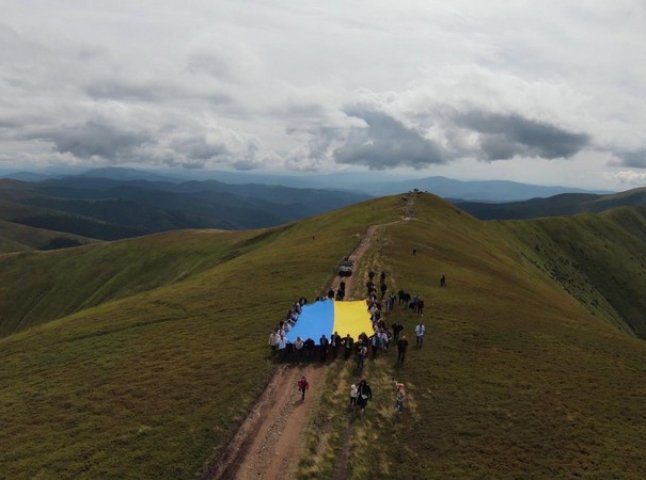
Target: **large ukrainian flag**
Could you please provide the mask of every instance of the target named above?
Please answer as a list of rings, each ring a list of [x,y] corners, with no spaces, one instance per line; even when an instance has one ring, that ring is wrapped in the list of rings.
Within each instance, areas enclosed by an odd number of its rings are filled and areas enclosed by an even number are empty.
[[[303,340],[310,338],[318,345],[320,337],[324,334],[329,340],[335,331],[343,338],[348,334],[355,340],[361,333],[372,334],[372,325],[365,301],[335,301],[327,299],[326,300],[304,305],[297,322],[287,335],[287,341],[294,342],[298,336]]]

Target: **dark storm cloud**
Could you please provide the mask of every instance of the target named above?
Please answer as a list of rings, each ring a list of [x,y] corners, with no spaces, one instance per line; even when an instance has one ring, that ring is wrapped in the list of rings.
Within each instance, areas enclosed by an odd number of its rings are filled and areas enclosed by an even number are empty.
[[[340,164],[363,165],[375,170],[380,170],[402,166],[412,167],[417,169],[426,167],[432,164],[441,164],[447,161],[442,148],[432,141],[424,137],[418,130],[409,127],[385,112],[355,107],[345,111],[349,116],[361,119],[368,125],[364,128],[355,127],[349,129],[346,137],[342,144],[333,151],[334,160]]]
[[[641,149],[639,150],[629,151],[617,153],[616,154],[620,159],[620,164],[626,166],[638,168],[646,168],[646,149]]]
[[[503,114],[477,111],[456,114],[454,120],[458,126],[475,131],[481,134],[480,146],[481,150],[481,157],[486,160],[500,160],[509,159],[515,156],[539,157],[547,159],[564,158],[570,157],[589,145],[591,140],[587,134],[571,132],[546,122],[536,121],[517,114]]]
[[[90,120],[83,124],[71,126],[59,126],[35,130],[23,135],[25,139],[45,141],[52,143],[54,152],[69,153],[81,159],[89,159],[95,157],[99,157],[106,160],[116,160],[124,158],[132,154],[135,149],[151,141],[150,135],[144,132],[124,129],[109,123],[98,120]]]

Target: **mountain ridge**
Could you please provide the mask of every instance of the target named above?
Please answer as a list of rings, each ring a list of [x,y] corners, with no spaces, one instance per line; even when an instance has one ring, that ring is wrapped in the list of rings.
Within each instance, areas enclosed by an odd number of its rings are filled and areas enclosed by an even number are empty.
[[[638,236],[643,218],[633,206],[605,213],[607,222],[594,222],[596,216],[566,217],[541,226],[533,222],[483,222],[432,195],[421,193],[379,198],[267,230],[244,232],[172,232],[67,250],[0,256],[0,322],[17,319],[30,322],[0,338],[0,415],[7,423],[0,431],[0,443],[12,446],[0,453],[0,463],[9,477],[194,478],[202,474],[209,458],[220,453],[278,367],[267,353],[267,335],[298,297],[316,298],[336,273],[338,262],[352,251],[370,226],[381,225],[356,274],[354,295],[362,298],[369,271],[386,272],[389,291],[405,290],[423,297],[427,305],[423,317],[397,305],[386,321],[401,323],[411,339],[416,322],[424,320],[429,332],[423,348],[409,348],[405,367],[394,368],[394,349],[369,359],[363,375],[373,387],[374,397],[362,420],[352,424],[348,462],[350,478],[568,478],[593,472],[605,478],[638,478],[646,466],[640,447],[645,434],[646,342],[621,330],[604,303],[590,309],[592,295],[613,293],[577,263],[582,249],[591,266],[611,260],[632,266],[633,283],[619,287],[643,292],[643,267],[633,260],[645,247],[635,241],[605,249],[605,242],[622,230]],[[326,365],[325,383],[313,385],[309,401],[317,401],[298,474],[326,478],[334,463],[347,423],[347,383],[356,377],[354,362],[339,360]],[[393,414],[392,377],[406,384],[408,396],[404,415]],[[566,260],[569,268],[561,272],[574,282],[560,282],[551,267]],[[575,251],[567,253],[569,231],[575,232]],[[438,285],[441,274],[446,274],[447,287]]]
[[[546,198],[536,198],[520,202],[500,203],[493,204],[489,203],[453,201],[455,205],[480,219],[487,220],[525,219],[543,217],[569,215],[580,213],[598,213],[608,209],[626,206],[641,206],[646,205],[646,187],[640,187],[621,192],[603,195],[572,193],[562,194]]]

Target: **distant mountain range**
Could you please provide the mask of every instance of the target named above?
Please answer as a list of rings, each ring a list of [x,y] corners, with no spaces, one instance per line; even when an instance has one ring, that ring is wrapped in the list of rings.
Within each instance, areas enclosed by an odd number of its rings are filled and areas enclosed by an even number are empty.
[[[646,206],[646,187],[605,195],[571,193],[558,195],[547,198],[536,198],[520,202],[498,203],[483,203],[454,201],[455,205],[482,220],[525,219],[543,217],[569,215],[580,213],[597,213],[613,208],[625,206]]]
[[[230,185],[211,180],[202,182],[195,181],[183,182],[117,179],[80,175],[75,175],[35,182],[25,182],[9,179],[0,180],[0,219],[10,223],[42,229],[68,233],[96,239],[111,240],[170,230],[192,228],[245,229],[277,225],[328,211],[365,200],[368,195],[338,190],[304,189],[265,185]]]
[[[0,177],[11,178],[29,182],[80,175],[84,177],[101,178],[125,181],[130,180],[145,180],[153,182],[176,183],[212,180],[231,185],[246,185],[251,184],[281,186],[301,189],[306,188],[321,190],[345,190],[360,193],[366,196],[382,196],[400,193],[416,189],[433,193],[444,198],[480,202],[511,202],[566,193],[611,193],[606,191],[593,191],[561,186],[542,186],[502,180],[462,181],[439,176],[426,177],[413,179],[373,172],[341,172],[326,174],[279,174],[268,172],[238,172],[189,170],[162,170],[156,171],[117,167],[107,167],[87,171],[50,169],[36,172],[0,172]]]

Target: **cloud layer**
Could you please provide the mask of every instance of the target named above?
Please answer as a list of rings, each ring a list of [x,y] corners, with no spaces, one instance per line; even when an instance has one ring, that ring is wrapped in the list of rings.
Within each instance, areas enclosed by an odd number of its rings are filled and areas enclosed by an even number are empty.
[[[332,0],[315,8],[289,2],[195,2],[185,8],[169,2],[93,5],[83,2],[55,6],[7,0],[0,27],[0,166],[28,163],[146,164],[212,168],[322,170],[356,168],[409,170],[468,176],[477,161],[479,173],[500,175],[500,164],[514,175],[581,178],[576,171],[587,157],[592,167],[588,173],[606,184],[621,167],[646,168],[644,129],[646,122],[646,68],[641,60],[646,53],[643,35],[646,7],[636,0],[594,6],[585,0],[535,5],[500,3],[407,1],[404,9],[378,1],[368,10]]]

